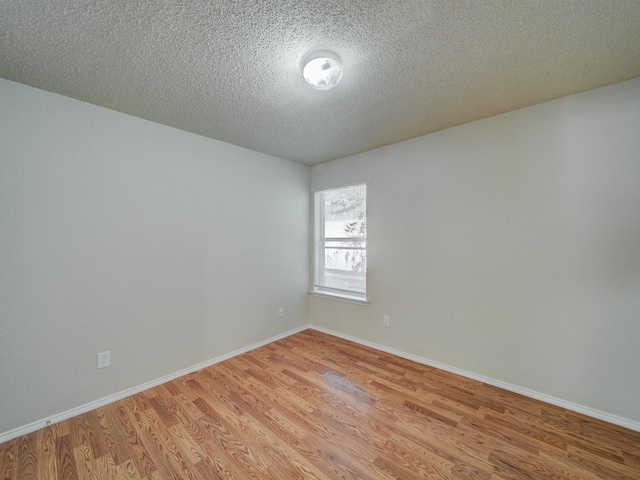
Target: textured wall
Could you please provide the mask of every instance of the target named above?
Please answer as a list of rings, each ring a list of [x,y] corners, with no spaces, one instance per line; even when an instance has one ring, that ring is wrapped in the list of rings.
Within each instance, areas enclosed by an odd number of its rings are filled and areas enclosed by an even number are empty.
[[[306,322],[308,237],[308,167],[264,155],[0,79],[0,323],[0,433],[147,382],[283,332]],[[111,349],[111,368],[96,370],[96,353]],[[278,306],[284,306],[286,315],[282,320],[277,317]]]
[[[640,384],[637,380],[640,357],[640,80],[633,80],[432,134],[360,155],[317,166],[312,169],[312,188],[322,188],[368,179],[368,282],[370,307],[364,307],[318,298],[310,299],[310,322],[324,327],[631,420],[640,421]],[[391,329],[382,327],[382,314],[391,315]]]

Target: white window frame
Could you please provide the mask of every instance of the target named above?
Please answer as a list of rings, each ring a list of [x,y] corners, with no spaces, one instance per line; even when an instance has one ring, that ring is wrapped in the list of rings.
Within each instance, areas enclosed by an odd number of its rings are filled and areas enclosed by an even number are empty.
[[[354,187],[363,186],[368,187],[366,182],[360,182],[358,183],[320,190],[314,192],[314,261],[313,286],[310,292],[312,295],[364,305],[368,305],[366,289],[367,279],[366,268],[364,273],[365,285],[365,292],[347,289],[334,288],[324,285],[328,282],[323,281],[326,242],[360,242],[365,244],[364,249],[366,253],[366,247],[367,237],[326,237],[324,229],[325,225],[324,194],[328,192]],[[367,214],[365,206],[365,219]]]

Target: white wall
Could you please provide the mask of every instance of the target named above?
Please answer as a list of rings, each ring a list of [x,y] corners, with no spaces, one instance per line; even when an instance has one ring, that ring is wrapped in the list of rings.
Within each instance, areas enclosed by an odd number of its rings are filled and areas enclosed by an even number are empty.
[[[0,433],[79,406],[216,357],[307,323],[308,255],[308,167],[208,139],[0,79]],[[96,371],[96,353],[111,350],[112,367]],[[285,318],[276,317],[279,306],[285,306]]]
[[[640,245],[640,79],[615,85],[451,129],[313,168],[310,175],[314,189],[368,180],[370,307],[311,297],[307,313],[309,168],[0,79],[0,433],[136,386],[307,323],[311,323],[629,419],[640,421]],[[112,367],[95,369],[97,352],[112,351]],[[382,328],[382,314],[392,315],[391,329]],[[287,309],[284,319],[276,318],[279,305]]]
[[[370,303],[369,308],[320,298],[310,298],[310,320],[313,324],[570,402],[638,422],[640,418],[640,158],[640,78],[454,128],[312,168],[311,188],[319,189],[368,179],[368,284]],[[391,329],[382,327],[382,314],[391,315]]]

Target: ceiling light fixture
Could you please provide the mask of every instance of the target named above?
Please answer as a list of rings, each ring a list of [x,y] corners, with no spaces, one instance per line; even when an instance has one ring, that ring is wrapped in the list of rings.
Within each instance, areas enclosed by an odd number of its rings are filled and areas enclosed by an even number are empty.
[[[335,53],[327,51],[318,51],[311,54],[306,60],[303,70],[303,75],[308,84],[312,87],[319,90],[327,90],[336,86],[342,77],[342,68],[338,57]]]

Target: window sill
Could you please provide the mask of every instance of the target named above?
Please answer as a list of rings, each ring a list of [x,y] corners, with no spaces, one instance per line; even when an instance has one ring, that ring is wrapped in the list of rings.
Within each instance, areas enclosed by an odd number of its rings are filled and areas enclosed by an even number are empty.
[[[324,292],[320,291],[310,291],[309,294],[317,297],[324,298],[355,304],[363,306],[369,306],[369,300],[358,297],[340,294]]]

